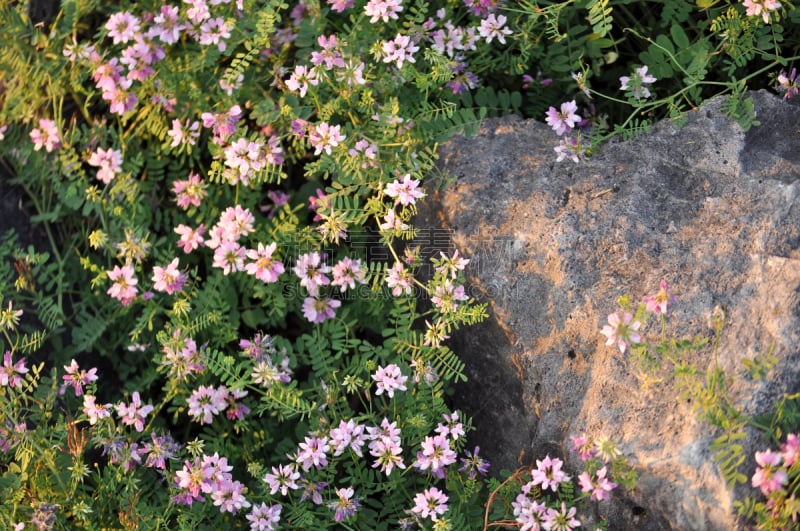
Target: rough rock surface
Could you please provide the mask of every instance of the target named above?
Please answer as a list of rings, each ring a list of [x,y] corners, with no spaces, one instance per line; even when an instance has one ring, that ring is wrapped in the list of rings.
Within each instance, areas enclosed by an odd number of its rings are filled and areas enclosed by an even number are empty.
[[[742,360],[766,351],[772,341],[780,363],[765,381],[738,378],[731,391],[738,404],[749,412],[764,412],[785,392],[800,391],[800,133],[800,109],[765,92],[753,93],[761,125],[746,133],[722,112],[719,98],[692,112],[682,129],[666,122],[656,125],[651,134],[602,146],[599,153],[585,163],[555,162],[556,135],[545,124],[508,117],[487,122],[475,138],[453,140],[440,150],[443,171],[458,179],[444,191],[432,193],[421,213],[423,223],[452,232],[453,245],[472,260],[467,272],[472,296],[489,303],[490,320],[457,335],[454,347],[465,359],[471,381],[456,395],[457,404],[474,417],[477,442],[496,470],[530,464],[547,453],[569,457],[570,434],[608,435],[617,438],[641,477],[637,489],[616,497],[604,511],[614,529],[656,529],[729,530],[739,527],[729,492],[708,448],[716,433],[694,415],[693,405],[677,399],[678,391],[671,382],[657,382],[644,388],[631,361],[614,348],[605,346],[600,330],[620,295],[629,294],[634,301],[658,291],[659,281],[666,278],[678,298],[667,324],[672,337],[712,336],[711,316],[716,305],[726,309],[727,319],[719,349],[719,363],[730,375],[743,373]],[[713,362],[710,347],[691,360],[704,370]],[[752,433],[744,445],[748,454],[765,444]],[[650,334],[657,336],[659,328],[651,323]]]

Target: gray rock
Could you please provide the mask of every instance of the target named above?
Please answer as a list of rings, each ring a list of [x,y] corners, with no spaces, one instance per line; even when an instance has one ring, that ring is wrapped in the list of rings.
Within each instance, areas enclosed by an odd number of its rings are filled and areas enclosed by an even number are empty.
[[[772,342],[780,363],[765,381],[738,377],[730,390],[737,404],[749,413],[763,413],[785,393],[800,390],[800,134],[800,109],[764,92],[752,93],[761,124],[746,133],[722,112],[720,98],[691,113],[682,129],[668,122],[657,124],[650,135],[604,145],[587,163],[555,162],[556,135],[545,124],[508,117],[486,122],[476,137],[455,139],[440,149],[442,169],[458,180],[444,191],[432,192],[420,214],[423,222],[452,233],[453,245],[472,260],[467,272],[472,296],[489,304],[491,319],[454,337],[454,349],[464,357],[471,382],[460,388],[454,401],[473,417],[478,430],[474,438],[497,471],[530,464],[547,453],[567,457],[574,471],[578,464],[569,449],[572,434],[615,437],[641,476],[636,490],[620,494],[600,512],[611,519],[611,529],[660,529],[729,530],[740,526],[733,505],[736,497],[727,487],[708,447],[718,432],[697,418],[690,403],[678,400],[679,390],[668,380],[643,387],[632,361],[614,348],[605,346],[600,330],[620,295],[629,294],[635,302],[657,291],[663,277],[678,296],[666,326],[671,337],[712,337],[712,313],[717,305],[726,309],[727,320],[719,348],[719,364],[730,374],[743,375],[743,361],[767,350]],[[704,370],[712,365],[711,347],[689,359]],[[743,444],[749,455],[766,444],[753,432]],[[647,337],[658,339],[658,323],[651,323]],[[743,472],[751,474],[755,466],[750,457]]]

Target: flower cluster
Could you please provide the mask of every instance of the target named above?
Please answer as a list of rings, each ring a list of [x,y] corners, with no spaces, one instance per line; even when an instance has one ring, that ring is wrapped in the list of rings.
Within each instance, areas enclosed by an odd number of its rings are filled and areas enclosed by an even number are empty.
[[[227,512],[234,514],[252,505],[244,495],[246,489],[242,483],[233,479],[231,472],[233,468],[228,462],[227,458],[215,453],[210,456],[206,455],[196,458],[192,461],[186,461],[182,469],[176,472],[174,481],[179,493],[173,497],[173,501],[180,504],[191,505],[196,501],[202,502],[206,500],[203,495],[210,495],[213,501],[213,505],[217,506],[222,513]]]

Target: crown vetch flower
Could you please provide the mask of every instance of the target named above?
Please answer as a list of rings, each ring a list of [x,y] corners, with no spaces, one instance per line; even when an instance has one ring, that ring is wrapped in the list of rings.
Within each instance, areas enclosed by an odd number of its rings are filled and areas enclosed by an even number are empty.
[[[67,374],[63,375],[62,378],[66,386],[73,386],[76,396],[79,396],[83,394],[83,386],[97,380],[98,378],[96,374],[97,369],[93,368],[88,371],[80,369],[76,361],[72,358],[70,365],[64,366],[64,368]]]
[[[0,372],[0,386],[17,387],[22,387],[22,375],[26,374],[29,370],[25,365],[25,361],[21,359],[13,363],[12,355],[10,351],[6,351],[4,354],[4,361],[2,369]]]
[[[560,107],[560,111],[551,106],[546,113],[546,122],[558,135],[562,135],[573,129],[577,123],[581,121],[581,117],[577,113],[577,105],[574,99],[571,101],[562,103]]]
[[[435,487],[431,487],[422,492],[415,495],[414,500],[414,506],[410,511],[422,518],[430,518],[435,521],[448,510],[448,503],[449,498],[446,494]]]
[[[658,293],[654,295],[644,297],[644,301],[646,305],[646,310],[658,314],[666,314],[669,306],[675,301],[674,295],[670,292],[669,287],[666,281],[662,279],[660,283],[660,289]]]
[[[623,312],[621,319],[618,313],[613,313],[608,316],[608,324],[603,327],[600,333],[607,337],[606,347],[616,344],[622,353],[624,353],[629,344],[637,344],[641,342],[641,337],[638,332],[642,323],[637,320],[633,320],[633,315],[627,312]]]
[[[174,258],[166,267],[154,266],[153,271],[153,280],[154,282],[153,289],[157,291],[164,291],[170,295],[181,291],[186,281],[186,275],[178,269],[179,258]]]
[[[251,531],[275,531],[280,521],[282,506],[278,504],[268,506],[265,502],[258,505],[254,505],[253,508],[246,518],[251,523],[250,526]]]
[[[460,472],[466,472],[471,480],[476,478],[477,474],[486,475],[491,464],[479,455],[480,447],[476,445],[474,451],[465,450],[466,457],[460,458],[462,465],[459,469]]]
[[[597,471],[594,479],[590,476],[588,472],[584,472],[577,478],[581,487],[582,492],[591,492],[590,498],[594,500],[601,501],[609,499],[611,491],[618,486],[616,483],[612,482],[606,477],[608,467],[604,466]]]
[[[570,477],[562,470],[563,462],[557,458],[552,458],[548,455],[544,460],[536,460],[537,467],[531,473],[532,479],[531,483],[534,485],[541,485],[542,490],[550,489],[557,493],[558,487],[561,483],[569,481]]]
[[[547,510],[542,523],[542,528],[551,531],[569,531],[581,525],[580,521],[575,517],[577,510],[575,507],[566,508],[566,502],[562,502],[560,512],[558,509],[550,508]]]
[[[266,283],[274,283],[285,270],[283,263],[272,258],[277,248],[276,241],[265,246],[263,243],[259,242],[256,249],[248,249],[246,253],[247,258],[253,261],[245,264],[245,272]]]
[[[405,384],[409,377],[402,375],[400,368],[395,364],[391,364],[384,367],[379,367],[372,377],[377,383],[377,388],[376,395],[380,395],[385,392],[390,398],[394,398],[394,392],[407,390]]]
[[[658,80],[653,76],[647,73],[648,67],[649,66],[645,65],[635,69],[634,73],[630,76],[621,76],[620,78],[621,90],[629,90],[635,99],[639,100],[649,98],[651,95],[649,89],[644,85],[653,83]]]
[[[134,270],[131,264],[125,264],[123,267],[115,266],[112,271],[107,271],[108,278],[113,282],[111,287],[107,290],[107,294],[116,299],[124,306],[128,305],[136,298],[138,280],[134,276]]]
[[[769,450],[755,453],[756,462],[759,466],[756,470],[752,478],[752,487],[759,488],[764,495],[768,495],[772,492],[781,489],[788,481],[788,473],[781,467],[782,461],[782,454]]]
[[[274,496],[279,490],[284,497],[288,494],[289,489],[296,490],[301,488],[297,481],[301,477],[300,473],[296,470],[293,463],[288,465],[279,465],[278,467],[272,466],[271,471],[264,476],[263,481],[269,485],[270,489],[270,494]]]
[[[34,128],[30,133],[30,137],[34,144],[34,150],[37,151],[44,147],[47,152],[51,152],[60,148],[61,144],[60,134],[53,120],[45,119],[38,119],[38,128]]]
[[[784,99],[788,100],[796,96],[800,90],[797,80],[797,69],[793,67],[790,73],[787,77],[785,71],[781,71],[779,75],[777,76],[778,90],[784,93]]]
[[[113,406],[112,404],[96,404],[96,397],[91,395],[85,394],[83,400],[83,411],[89,418],[89,423],[94,426],[98,420],[110,417]]]
[[[341,306],[341,301],[339,300],[325,297],[321,298],[313,297],[305,297],[302,308],[304,317],[313,323],[322,323],[327,320],[335,317],[335,309]]]
[[[341,522],[346,519],[355,514],[360,505],[358,498],[354,496],[354,489],[349,487],[336,489],[336,494],[338,499],[329,502],[329,506],[334,512],[334,520],[337,522]]]
[[[501,44],[506,44],[505,36],[510,34],[513,32],[505,26],[507,19],[504,15],[500,15],[496,16],[492,13],[482,20],[478,29],[479,34],[484,38],[487,44],[492,42],[492,40],[496,38]]]
[[[116,407],[118,415],[124,424],[129,426],[133,425],[137,432],[142,432],[144,429],[144,420],[154,409],[153,405],[142,405],[139,392],[135,390],[132,394],[132,399],[130,404],[126,404],[121,401]]]
[[[395,203],[405,206],[414,205],[417,199],[422,199],[427,195],[419,187],[420,181],[416,179],[412,178],[410,174],[406,174],[401,179],[397,179],[386,185],[384,191],[389,197],[395,198]]]

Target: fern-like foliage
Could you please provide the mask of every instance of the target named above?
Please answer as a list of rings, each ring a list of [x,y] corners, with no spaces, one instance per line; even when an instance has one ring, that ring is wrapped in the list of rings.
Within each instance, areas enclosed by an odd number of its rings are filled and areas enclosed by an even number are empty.
[[[629,140],[645,134],[649,134],[651,131],[651,124],[649,120],[634,118],[626,125],[616,124],[614,127],[615,134],[620,135],[625,140]]]
[[[722,109],[726,116],[737,121],[745,132],[749,131],[752,127],[760,125],[755,108],[755,105],[751,96],[746,96],[744,91],[745,87],[741,84],[741,90],[737,90],[737,93],[731,95],[723,102]]]
[[[612,17],[613,8],[609,4],[609,0],[590,0],[588,7],[589,15],[588,19],[593,31],[592,39],[598,39],[604,37],[610,33],[613,27],[613,15]]]
[[[746,459],[743,446],[739,443],[746,438],[747,434],[743,431],[733,431],[731,432],[725,432],[714,440],[710,447],[711,450],[729,489],[733,489],[738,484],[747,482],[748,478],[739,469]]]

